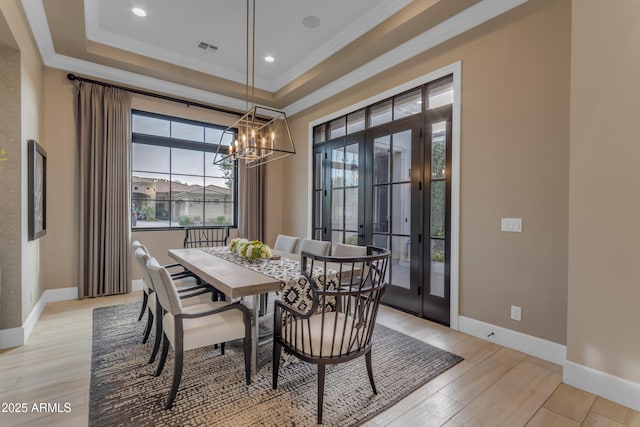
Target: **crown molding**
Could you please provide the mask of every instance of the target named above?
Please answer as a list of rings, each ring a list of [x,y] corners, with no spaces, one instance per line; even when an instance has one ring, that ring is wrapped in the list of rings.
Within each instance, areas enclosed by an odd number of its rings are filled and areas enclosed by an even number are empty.
[[[393,49],[310,94],[286,106],[284,110],[288,115],[292,115],[310,107],[427,50],[528,1],[529,0],[483,0],[468,9]],[[48,67],[57,68],[140,88],[147,90],[156,91],[234,109],[243,110],[247,107],[245,100],[226,96],[170,82],[59,54],[55,52],[42,2],[42,0],[22,0],[22,4],[44,63]]]
[[[524,3],[529,0],[483,0],[455,16],[447,20],[354,70],[335,80],[331,83],[296,101],[283,108],[287,115],[293,115],[347,89],[392,67],[440,44]]]

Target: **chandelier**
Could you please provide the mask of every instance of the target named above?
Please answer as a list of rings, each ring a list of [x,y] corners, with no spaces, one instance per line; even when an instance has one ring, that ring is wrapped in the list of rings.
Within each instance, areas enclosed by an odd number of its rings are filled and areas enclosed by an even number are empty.
[[[239,119],[222,133],[213,163],[217,165],[230,165],[251,168],[271,162],[295,154],[295,148],[288,125],[285,112],[271,108],[256,105],[254,96],[255,82],[255,0],[247,0],[246,5],[247,12],[246,51],[246,101],[248,111]],[[249,84],[249,56],[250,50],[252,59],[251,64],[251,84]],[[250,17],[252,17],[251,28],[251,46],[250,43]]]

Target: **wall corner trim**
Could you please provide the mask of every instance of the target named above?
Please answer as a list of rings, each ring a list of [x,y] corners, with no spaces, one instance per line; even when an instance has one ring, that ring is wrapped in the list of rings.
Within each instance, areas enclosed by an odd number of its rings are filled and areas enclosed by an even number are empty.
[[[564,364],[563,369],[563,382],[569,385],[594,394],[635,410],[640,412],[640,384],[582,365],[567,360]]]
[[[553,342],[519,332],[466,317],[460,315],[459,320],[459,328],[460,332],[466,333],[475,337],[507,347],[550,362],[560,365],[564,365],[566,358],[566,346]]]

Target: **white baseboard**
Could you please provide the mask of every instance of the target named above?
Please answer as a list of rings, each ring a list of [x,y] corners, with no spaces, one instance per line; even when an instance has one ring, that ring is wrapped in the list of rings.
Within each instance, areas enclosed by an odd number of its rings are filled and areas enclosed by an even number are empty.
[[[15,328],[0,330],[0,349],[22,346],[27,342],[47,303],[61,301],[78,299],[78,291],[77,287],[69,287],[67,288],[45,290],[22,326]]]
[[[0,329],[0,349],[16,347],[25,345],[40,317],[47,303],[52,302],[64,301],[78,299],[78,287],[66,287],[68,288],[53,289],[45,290],[38,302],[34,307],[22,326],[16,328],[6,329]],[[142,280],[132,280],[132,291],[142,291]]]
[[[484,340],[492,342],[527,354],[559,365],[564,365],[566,358],[566,346],[536,337],[466,317],[460,315],[459,320],[459,329],[460,331]]]
[[[640,384],[629,381],[622,378],[569,361],[565,361],[563,369],[563,382],[572,386],[597,395],[640,412]]]

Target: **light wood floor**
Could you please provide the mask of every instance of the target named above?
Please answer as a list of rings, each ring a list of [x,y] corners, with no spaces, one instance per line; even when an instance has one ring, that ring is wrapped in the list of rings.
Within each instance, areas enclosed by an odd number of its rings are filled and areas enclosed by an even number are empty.
[[[465,360],[433,380],[368,423],[367,427],[388,426],[519,426],[627,426],[640,427],[640,413],[561,383],[561,367],[388,308],[383,308],[379,316],[380,323],[462,356]],[[27,403],[27,413],[0,413],[0,426],[87,426],[91,358],[92,310],[96,307],[141,300],[140,292],[129,295],[48,304],[25,347],[0,351],[0,402],[2,411],[13,409],[8,405]],[[33,412],[33,403],[50,403],[48,411],[59,409],[57,413]],[[64,403],[70,403],[70,412],[65,413]]]

